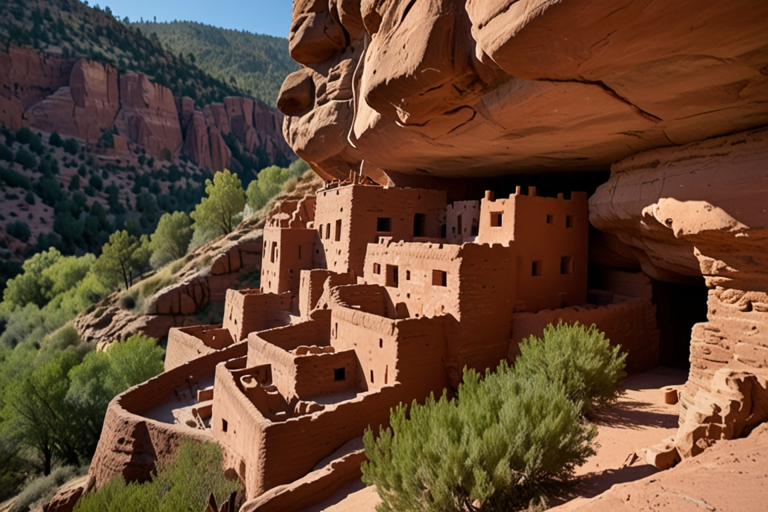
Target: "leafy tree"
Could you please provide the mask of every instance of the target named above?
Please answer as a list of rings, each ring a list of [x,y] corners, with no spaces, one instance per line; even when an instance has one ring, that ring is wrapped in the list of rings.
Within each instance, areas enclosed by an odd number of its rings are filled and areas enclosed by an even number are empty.
[[[218,235],[230,233],[234,228],[233,218],[242,211],[245,205],[245,193],[242,187],[241,182],[237,175],[226,169],[215,174],[213,180],[206,180],[206,193],[209,197],[204,197],[190,215],[195,222],[194,230],[210,231]]]
[[[171,213],[166,213],[162,216],[154,233],[151,238],[151,245],[152,255],[150,261],[152,268],[158,268],[185,255],[193,234],[189,217],[185,212],[178,212]]]
[[[52,146],[56,147],[60,147],[64,144],[63,143],[61,136],[56,132],[52,132],[49,137],[49,144]]]
[[[23,148],[19,148],[16,153],[15,162],[20,164],[25,169],[34,169],[37,165],[37,160],[30,152]]]
[[[5,182],[8,186],[13,187],[19,187],[28,190],[32,187],[29,178],[11,169],[0,168],[0,180]]]
[[[63,257],[57,249],[53,248],[47,251],[41,252],[26,260],[23,265],[23,273],[15,278],[8,281],[3,297],[4,301],[13,307],[23,307],[30,303],[42,308],[49,300],[49,291],[53,285],[48,274],[44,275],[45,270],[52,266]]]
[[[70,181],[68,188],[70,191],[74,191],[79,190],[80,186],[80,177],[78,174],[74,174],[76,175],[73,175]]]
[[[96,174],[95,174],[90,177],[89,181],[89,185],[93,188],[98,191],[101,191],[103,187],[103,181],[101,177]]]
[[[9,162],[13,162],[14,160],[14,155],[13,151],[4,144],[0,144],[0,160],[3,160]]]
[[[71,460],[73,455],[69,441],[59,434],[68,430],[68,423],[71,418],[64,402],[69,385],[67,374],[80,361],[74,352],[66,351],[47,364],[35,370],[28,372],[10,384],[5,394],[5,405],[3,409],[3,428],[15,433],[21,444],[35,452],[41,461],[41,470],[46,475],[50,474],[54,457],[59,456]]]
[[[544,375],[551,383],[563,386],[570,401],[581,403],[581,412],[586,415],[597,409],[607,407],[619,397],[618,382],[627,375],[624,371],[626,356],[619,345],[611,347],[603,332],[599,331],[594,324],[588,328],[578,323],[571,325],[565,324],[560,321],[557,326],[549,325],[544,329],[542,338],[532,336],[520,343],[520,353],[515,362],[515,369],[522,376]]]
[[[29,190],[25,196],[25,202],[26,202],[31,205],[35,205],[36,203],[36,198],[33,192]]]
[[[76,140],[71,138],[65,140],[63,144],[63,148],[65,152],[71,155],[75,155],[80,151],[80,147]]]
[[[143,260],[146,256],[140,241],[123,229],[114,233],[109,237],[109,241],[103,246],[101,255],[97,260],[93,268],[97,275],[101,277],[107,285],[116,286],[122,281],[126,289],[132,285],[135,272],[139,270]]]
[[[368,460],[362,467],[364,483],[376,486],[382,501],[378,511],[441,511],[512,510],[526,507],[532,500],[544,496],[573,475],[574,469],[594,453],[591,444],[597,431],[581,422],[578,405],[569,401],[562,387],[549,384],[543,376],[523,379],[503,363],[495,373],[488,372],[483,380],[477,372],[465,370],[456,400],[449,401],[446,394],[436,401],[431,395],[423,405],[411,404],[409,420],[405,406],[399,405],[391,414],[391,428],[381,430],[377,440],[369,428],[363,438]]]
[[[29,226],[24,222],[19,220],[6,224],[6,232],[10,235],[25,243],[30,239],[31,233]]]

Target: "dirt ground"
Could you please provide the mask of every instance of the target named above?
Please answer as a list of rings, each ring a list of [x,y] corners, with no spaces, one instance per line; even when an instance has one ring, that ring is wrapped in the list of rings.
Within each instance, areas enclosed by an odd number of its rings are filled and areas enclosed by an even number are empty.
[[[555,508],[561,512],[576,510],[575,506],[589,504],[589,499],[606,491],[616,484],[635,481],[658,472],[655,468],[646,464],[637,463],[624,467],[625,462],[636,451],[674,435],[678,426],[678,406],[664,404],[660,389],[666,386],[684,384],[687,372],[665,368],[657,368],[648,372],[628,377],[622,384],[623,394],[615,406],[603,412],[596,421],[598,432],[596,454],[577,470],[578,482],[565,499],[568,503]],[[321,503],[307,510],[316,511],[325,510],[337,512],[361,512],[374,511],[379,500],[374,487],[366,487],[360,480],[349,484]],[[578,510],[592,510],[587,506]]]

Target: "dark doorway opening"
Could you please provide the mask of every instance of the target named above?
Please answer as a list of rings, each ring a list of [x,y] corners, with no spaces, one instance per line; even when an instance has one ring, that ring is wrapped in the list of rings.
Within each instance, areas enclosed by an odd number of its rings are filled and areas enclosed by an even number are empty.
[[[689,370],[690,344],[692,327],[696,323],[707,321],[707,290],[702,281],[702,285],[694,285],[678,284],[653,280],[653,299],[656,306],[656,313],[657,323],[660,333],[660,365],[669,367]]]

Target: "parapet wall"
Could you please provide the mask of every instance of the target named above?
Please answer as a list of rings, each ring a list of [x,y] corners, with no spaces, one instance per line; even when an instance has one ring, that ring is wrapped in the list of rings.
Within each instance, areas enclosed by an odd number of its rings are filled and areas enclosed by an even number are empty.
[[[182,425],[166,423],[145,417],[143,413],[171,399],[174,389],[191,382],[197,382],[213,375],[216,364],[227,359],[245,356],[246,343],[239,343],[217,352],[196,359],[131,388],[113,399],[109,404],[98,445],[90,466],[89,474],[95,478],[96,486],[99,487],[120,474],[128,481],[144,481],[148,480],[158,461],[169,460],[174,457],[183,439],[192,439],[200,441],[212,441],[210,433]]]
[[[285,325],[290,322],[289,318],[293,303],[294,295],[289,292],[276,294],[270,293],[262,293],[258,290],[234,290],[230,289],[227,292],[223,322],[223,327],[229,330],[233,340],[240,341],[244,340],[250,333]]]
[[[512,333],[508,356],[511,361],[519,352],[518,344],[531,335],[540,337],[545,327],[551,324],[555,325],[561,320],[565,323],[571,324],[577,321],[583,325],[589,326],[593,324],[606,334],[612,345],[620,345],[628,354],[626,362],[628,373],[636,373],[651,369],[659,364],[659,334],[656,324],[656,308],[649,299],[643,299],[617,296],[615,303],[605,306],[578,306],[560,309],[545,310],[534,313],[515,313],[513,317]]]
[[[171,328],[168,333],[168,340],[164,365],[164,371],[168,371],[184,364],[197,358],[225,348],[233,343],[230,331],[220,326],[196,326],[185,328]]]

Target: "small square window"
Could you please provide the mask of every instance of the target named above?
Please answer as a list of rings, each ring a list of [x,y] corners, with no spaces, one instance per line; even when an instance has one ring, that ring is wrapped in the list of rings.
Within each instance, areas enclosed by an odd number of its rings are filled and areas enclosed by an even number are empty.
[[[573,228],[574,226],[574,217],[569,215],[567,216],[566,217],[566,228]]]
[[[439,270],[433,270],[432,275],[432,282],[433,286],[443,286],[443,287],[447,286],[447,272]]]
[[[380,274],[381,272],[381,268],[380,264],[376,263],[374,263],[373,266],[373,273],[376,274]]]
[[[345,367],[340,367],[342,368],[338,368],[334,369],[334,381],[342,381],[346,380],[346,376]]]
[[[503,222],[503,213],[501,212],[491,212],[491,216],[490,219],[491,223],[491,227],[501,227]]]
[[[377,232],[391,232],[391,218],[378,218],[377,221]]]
[[[548,224],[552,224],[553,222],[553,215],[546,215],[546,223]]]
[[[542,274],[542,261],[533,261],[532,264],[532,276],[541,276]]]
[[[411,280],[411,274],[410,270],[406,270],[406,280],[409,281]]]
[[[573,257],[567,256],[561,258],[561,274],[566,275],[573,274],[573,265],[574,267]]]

